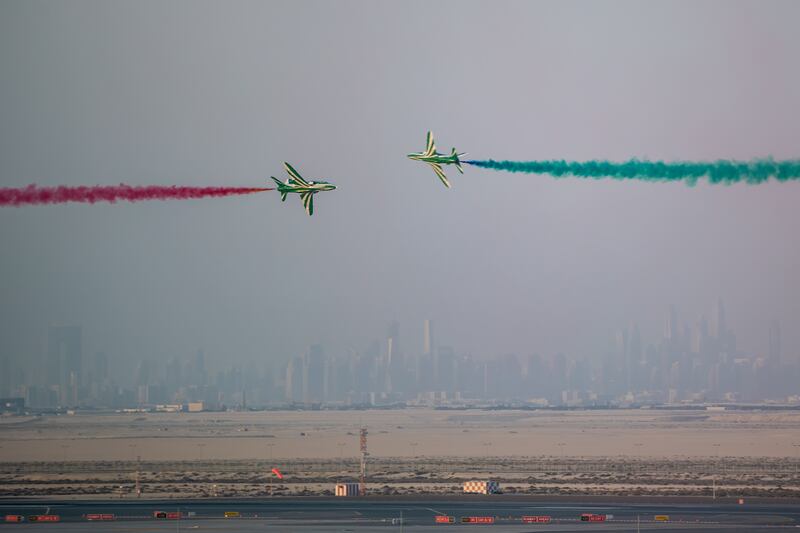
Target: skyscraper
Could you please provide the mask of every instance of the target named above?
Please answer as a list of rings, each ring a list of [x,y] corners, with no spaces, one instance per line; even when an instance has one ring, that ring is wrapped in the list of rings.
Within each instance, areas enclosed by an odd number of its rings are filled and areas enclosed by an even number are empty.
[[[387,339],[391,338],[392,340],[393,352],[397,352],[400,348],[399,339],[399,323],[397,320],[393,320],[388,326],[386,335]]]
[[[199,349],[196,353],[194,360],[190,364],[189,372],[187,374],[193,385],[204,385],[207,383],[208,379],[205,363],[205,355],[203,350]]]
[[[434,330],[433,324],[431,320],[427,319],[424,321],[423,342],[423,355],[431,355],[435,347]]]
[[[677,314],[674,305],[670,305],[668,309],[668,313],[665,321],[664,330],[664,339],[672,342],[676,341],[679,333],[677,321]]]
[[[619,392],[629,392],[630,388],[629,369],[630,369],[629,358],[629,343],[628,332],[625,330],[619,330],[616,335],[616,361],[614,366],[616,371],[620,374],[620,379],[619,381],[622,388],[625,389]]]
[[[690,347],[691,352],[698,355],[706,356],[706,347],[708,343],[707,339],[708,335],[708,323],[704,316],[700,316],[693,329]]]
[[[415,381],[417,389],[420,391],[430,390],[435,384],[437,379],[436,372],[436,363],[434,354],[435,348],[434,327],[433,322],[429,319],[425,319],[423,325],[423,347],[422,354],[417,356],[415,368]]]
[[[303,379],[303,357],[294,357],[290,359],[286,368],[285,389],[285,398],[287,402],[295,402],[299,401],[302,393]]]
[[[47,385],[57,390],[59,404],[63,406],[73,406],[77,404],[78,388],[80,386],[82,362],[81,328],[76,326],[51,326],[48,331],[46,373]]]
[[[393,392],[391,371],[392,361],[394,354],[394,337],[388,336],[386,343],[386,354],[385,359],[383,362],[382,369],[384,373],[383,380],[384,390],[387,392]]]
[[[641,383],[636,383],[637,379],[642,378],[636,374],[635,369],[639,368],[641,364],[643,356],[643,351],[641,335],[637,324],[632,322],[629,327],[628,345],[626,367],[626,383],[628,392],[632,391],[634,386],[641,387]]]
[[[11,388],[11,367],[8,357],[0,355],[0,397],[6,397],[10,395],[9,392]]]
[[[400,353],[399,334],[399,324],[396,320],[391,322],[387,330],[386,349],[386,357],[384,365],[385,377],[385,391],[390,393],[400,391],[405,384],[405,365],[401,351]]]

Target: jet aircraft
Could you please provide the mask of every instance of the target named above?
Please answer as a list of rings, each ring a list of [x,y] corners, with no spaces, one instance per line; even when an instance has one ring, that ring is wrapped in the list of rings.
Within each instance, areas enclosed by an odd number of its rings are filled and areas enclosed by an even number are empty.
[[[433,134],[429,131],[427,135],[426,151],[417,153],[411,153],[407,155],[408,158],[428,163],[445,186],[449,188],[451,186],[442,168],[442,165],[449,164],[454,164],[461,174],[463,174],[463,169],[459,158],[467,154],[465,153],[457,153],[454,147],[449,155],[443,154],[436,151],[435,143],[433,138]]]
[[[288,193],[295,193],[299,194],[305,209],[309,215],[313,215],[313,196],[320,191],[326,191],[335,190],[336,186],[330,183],[322,181],[317,182],[313,181],[306,181],[288,162],[284,162],[285,168],[289,176],[285,182],[282,182],[275,177],[271,177],[277,185],[277,189],[281,195],[281,200],[285,201]]]

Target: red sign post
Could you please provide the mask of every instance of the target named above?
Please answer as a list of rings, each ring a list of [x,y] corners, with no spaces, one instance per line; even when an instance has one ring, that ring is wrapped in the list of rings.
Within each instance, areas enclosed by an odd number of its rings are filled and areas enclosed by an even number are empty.
[[[92,514],[88,514],[85,516],[87,520],[92,521],[98,521],[102,520],[106,521],[115,519],[115,514],[104,514],[94,513]]]
[[[491,516],[472,516],[468,517],[462,517],[461,520],[462,523],[483,524],[493,524],[495,519]]]
[[[33,515],[28,517],[29,522],[60,522],[60,515]]]
[[[551,520],[551,516],[522,516],[522,523],[549,523]]]

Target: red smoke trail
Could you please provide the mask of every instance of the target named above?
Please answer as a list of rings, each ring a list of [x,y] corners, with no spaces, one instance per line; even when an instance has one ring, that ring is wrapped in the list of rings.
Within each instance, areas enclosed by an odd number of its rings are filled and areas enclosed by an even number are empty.
[[[202,187],[180,186],[132,186],[122,184],[113,186],[73,186],[39,187],[35,185],[19,188],[0,188],[0,206],[10,206],[56,204],[71,202],[82,202],[86,203],[127,201],[132,202],[151,200],[190,199],[250,194],[266,191],[275,190],[271,188],[235,187]]]

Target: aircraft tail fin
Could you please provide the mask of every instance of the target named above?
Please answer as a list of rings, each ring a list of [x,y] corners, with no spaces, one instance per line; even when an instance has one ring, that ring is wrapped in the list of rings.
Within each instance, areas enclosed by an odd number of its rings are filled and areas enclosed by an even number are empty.
[[[433,155],[436,151],[435,143],[432,131],[428,131],[426,139],[426,148],[422,155],[429,156]]]
[[[453,146],[451,153],[451,157],[455,158],[454,159],[454,163],[459,172],[462,174],[464,173],[463,169],[461,165],[460,157],[466,155],[466,153],[457,153],[455,148]]]
[[[274,181],[281,196],[281,201],[285,201],[287,196],[287,192],[285,188],[285,184],[276,178],[272,176],[271,175],[271,179]]]

